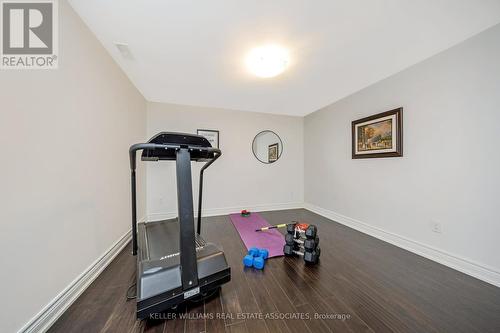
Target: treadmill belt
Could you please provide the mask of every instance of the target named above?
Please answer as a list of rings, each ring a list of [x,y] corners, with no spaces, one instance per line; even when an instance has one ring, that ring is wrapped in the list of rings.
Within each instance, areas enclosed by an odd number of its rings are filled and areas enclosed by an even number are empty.
[[[179,224],[177,218],[168,220],[149,222],[143,223],[142,230],[144,233],[141,242],[145,243],[140,245],[144,260],[157,260],[179,255]],[[198,249],[205,246],[206,244],[202,237],[195,233],[195,240],[196,248]]]

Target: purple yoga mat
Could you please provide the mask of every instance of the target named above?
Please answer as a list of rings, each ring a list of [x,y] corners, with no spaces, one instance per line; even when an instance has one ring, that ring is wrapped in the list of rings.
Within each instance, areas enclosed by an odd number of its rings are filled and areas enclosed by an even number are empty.
[[[271,226],[268,222],[257,213],[251,213],[251,215],[247,217],[242,217],[239,213],[229,214],[232,222],[239,234],[247,249],[254,247],[269,249],[269,257],[282,256],[283,254],[283,249],[285,242],[284,237],[280,232],[275,229],[260,232],[256,232],[255,230],[263,227]]]

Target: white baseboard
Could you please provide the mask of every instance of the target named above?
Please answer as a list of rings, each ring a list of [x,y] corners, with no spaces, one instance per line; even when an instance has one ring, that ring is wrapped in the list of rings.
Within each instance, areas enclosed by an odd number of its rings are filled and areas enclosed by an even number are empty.
[[[101,273],[123,249],[127,245],[131,238],[131,232],[130,230],[125,234],[99,258],[93,263],[79,276],[58,295],[33,318],[25,326],[18,331],[24,333],[46,332],[56,321]]]
[[[212,216],[227,215],[233,213],[237,213],[244,209],[248,210],[252,212],[282,210],[291,209],[304,208],[304,203],[293,202],[291,203],[283,203],[268,205],[259,205],[235,207],[231,207],[208,209],[202,209],[202,216],[207,217]],[[156,212],[147,214],[147,221],[152,221],[168,219],[176,217],[179,214],[176,212]],[[197,212],[194,213],[197,215]]]
[[[407,238],[381,229],[360,221],[340,214],[305,202],[304,208],[332,220],[369,235],[399,247],[444,265],[494,285],[500,288],[500,272],[491,267],[486,266],[433,247]]]

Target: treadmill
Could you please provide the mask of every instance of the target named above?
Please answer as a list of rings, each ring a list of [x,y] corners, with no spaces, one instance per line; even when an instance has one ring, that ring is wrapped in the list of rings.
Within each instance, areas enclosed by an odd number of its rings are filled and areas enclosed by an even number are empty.
[[[144,319],[156,314],[175,308],[186,300],[203,297],[217,291],[222,284],[230,281],[230,269],[222,249],[214,244],[205,242],[201,235],[201,219],[203,178],[204,170],[221,156],[221,150],[212,147],[207,139],[201,136],[181,133],[161,132],[147,142],[132,145],[129,149],[131,173],[132,207],[132,237],[133,255],[137,257],[137,290],[136,295],[138,319]],[[175,161],[176,165],[178,212],[178,218],[167,220],[137,223],[136,200],[136,152],[142,150],[141,161]],[[191,161],[206,162],[200,171],[198,212],[196,234],[194,227],[193,198],[191,172]]]

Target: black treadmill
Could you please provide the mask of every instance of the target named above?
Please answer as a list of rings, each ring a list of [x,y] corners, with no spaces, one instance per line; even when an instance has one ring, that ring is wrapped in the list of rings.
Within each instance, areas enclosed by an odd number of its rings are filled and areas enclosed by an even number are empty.
[[[218,289],[222,285],[230,280],[230,269],[221,248],[212,243],[208,243],[200,236],[203,180],[203,173],[221,154],[220,150],[212,147],[206,138],[192,134],[161,132],[147,142],[131,145],[129,152],[130,156],[132,199],[132,229],[133,255],[137,255],[137,318],[143,319],[170,309],[189,299],[203,297]],[[178,209],[178,218],[174,219],[141,223],[137,223],[136,200],[136,153],[142,149],[141,160],[146,161],[156,161],[167,160],[176,162]],[[198,216],[196,234],[194,227],[193,198],[191,172],[191,161],[206,162],[200,172]]]

